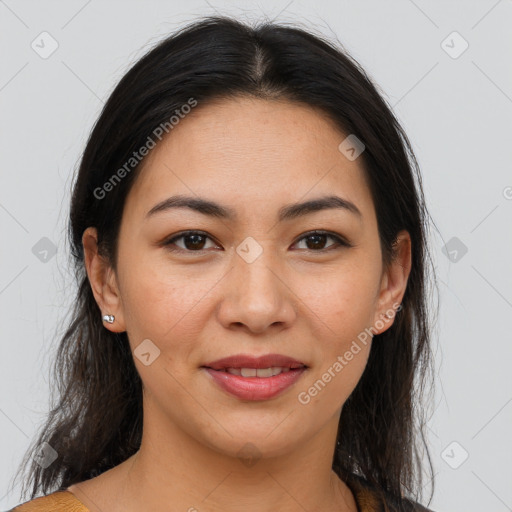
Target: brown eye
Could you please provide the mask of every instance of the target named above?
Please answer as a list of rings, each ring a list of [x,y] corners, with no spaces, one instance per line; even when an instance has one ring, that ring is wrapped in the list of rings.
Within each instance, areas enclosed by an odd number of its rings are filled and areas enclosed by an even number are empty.
[[[206,237],[204,235],[196,234],[190,234],[182,236],[182,237],[185,242],[185,248],[194,250],[198,249],[200,250],[204,248],[205,242]]]
[[[181,250],[185,251],[192,252],[200,251],[205,249],[206,240],[211,239],[206,235],[201,232],[193,231],[189,231],[176,236],[167,241],[164,245],[169,247],[171,251],[172,250]],[[179,240],[183,240],[184,242],[183,247],[175,243]],[[177,249],[169,246],[177,245]]]
[[[344,246],[351,247],[351,244],[336,234],[323,231],[314,231],[307,234],[300,238],[294,245],[305,241],[306,247],[300,248],[313,252],[324,252]],[[213,241],[207,234],[199,231],[189,231],[176,235],[163,244],[171,251],[192,252],[199,252],[212,247],[212,246],[206,247],[208,240]],[[329,239],[334,240],[334,242],[325,247]],[[181,245],[176,242],[183,241]],[[218,247],[214,243],[213,247]]]
[[[306,245],[305,249],[315,252],[327,251],[341,246],[351,246],[347,242],[337,235],[328,232],[320,231],[316,231],[307,234],[300,239],[297,243],[304,241]],[[335,240],[335,243],[325,247],[328,239]]]

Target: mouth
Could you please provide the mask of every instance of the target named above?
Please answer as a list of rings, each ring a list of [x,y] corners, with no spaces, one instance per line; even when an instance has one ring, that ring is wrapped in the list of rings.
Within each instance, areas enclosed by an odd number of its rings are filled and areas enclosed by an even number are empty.
[[[240,368],[230,367],[222,369],[216,370],[212,368],[214,371],[225,372],[234,375],[245,377],[249,377],[266,378],[275,376],[295,370],[302,368],[307,368],[303,365],[299,366],[293,367],[279,367],[257,368]]]
[[[211,376],[213,381],[224,391],[231,395],[244,400],[264,400],[272,398],[280,394],[293,385],[309,367],[305,364],[289,357],[277,354],[270,354],[257,358],[245,355],[239,355],[221,359],[207,364],[201,367]]]
[[[227,357],[208,363],[202,366],[216,370],[250,370],[270,370],[273,368],[284,370],[296,369],[307,366],[301,361],[295,359],[281,354],[268,354],[257,357],[245,354],[238,354]],[[262,374],[262,377],[271,376]],[[256,375],[245,375],[251,377]]]

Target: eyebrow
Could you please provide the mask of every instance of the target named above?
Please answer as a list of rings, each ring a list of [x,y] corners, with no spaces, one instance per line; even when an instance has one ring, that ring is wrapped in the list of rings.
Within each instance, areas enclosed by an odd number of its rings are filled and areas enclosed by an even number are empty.
[[[151,208],[146,215],[146,219],[157,213],[166,211],[177,208],[188,208],[208,216],[233,221],[237,219],[237,213],[233,208],[221,205],[213,201],[201,198],[188,196],[179,195],[170,197],[160,202]],[[281,208],[278,213],[278,220],[282,221],[294,219],[315,212],[327,209],[342,209],[352,213],[362,219],[362,214],[355,204],[348,200],[335,195],[331,195],[300,203],[295,203],[286,205]]]

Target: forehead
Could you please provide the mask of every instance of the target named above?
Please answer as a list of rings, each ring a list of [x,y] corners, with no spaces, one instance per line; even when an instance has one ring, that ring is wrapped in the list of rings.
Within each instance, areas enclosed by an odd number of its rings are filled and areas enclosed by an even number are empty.
[[[248,210],[252,204],[279,204],[308,199],[335,192],[356,203],[361,210],[372,208],[371,201],[361,158],[350,162],[337,148],[346,136],[326,114],[319,110],[296,102],[241,97],[218,100],[197,106],[174,126],[170,132],[148,155],[127,199],[143,215],[157,202],[177,193],[205,197]]]

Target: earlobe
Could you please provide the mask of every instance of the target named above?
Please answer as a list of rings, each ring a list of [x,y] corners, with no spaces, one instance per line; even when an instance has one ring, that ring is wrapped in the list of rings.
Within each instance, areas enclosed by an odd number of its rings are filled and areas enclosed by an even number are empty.
[[[394,257],[384,274],[374,323],[376,334],[380,334],[390,328],[394,321],[394,317],[402,307],[401,303],[404,296],[411,267],[411,241],[409,233],[404,230],[398,234],[394,245]]]
[[[82,242],[84,249],[84,261],[90,285],[97,304],[101,312],[102,319],[106,328],[114,332],[124,332],[125,330],[121,299],[114,271],[106,258],[99,254],[97,239],[97,230],[93,227],[89,227],[84,232],[82,238]]]

